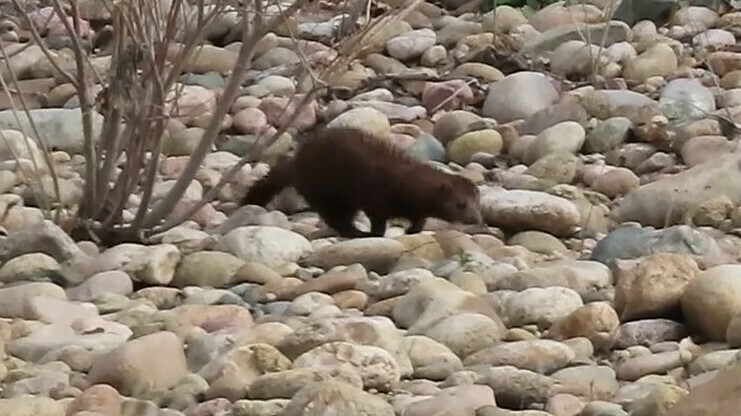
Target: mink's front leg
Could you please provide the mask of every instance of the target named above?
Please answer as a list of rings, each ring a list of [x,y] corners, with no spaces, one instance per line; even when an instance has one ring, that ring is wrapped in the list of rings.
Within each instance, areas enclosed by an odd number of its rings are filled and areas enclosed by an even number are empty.
[[[369,233],[358,230],[353,223],[356,212],[352,210],[342,207],[336,206],[331,208],[318,208],[316,209],[322,219],[325,223],[342,237],[347,238],[359,238],[368,237]]]
[[[426,217],[423,217],[419,218],[411,219],[411,225],[407,228],[406,233],[407,234],[415,234],[420,233],[423,229],[426,221]]]

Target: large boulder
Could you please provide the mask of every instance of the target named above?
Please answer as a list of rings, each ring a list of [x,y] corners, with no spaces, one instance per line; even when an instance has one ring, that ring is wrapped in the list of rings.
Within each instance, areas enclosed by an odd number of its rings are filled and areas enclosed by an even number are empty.
[[[741,204],[741,154],[733,153],[718,158],[695,166],[681,173],[646,184],[628,193],[615,211],[620,222],[636,221],[642,224],[657,227],[663,227],[680,223],[684,215],[706,201],[726,195],[735,205]]]
[[[741,389],[741,364],[737,363],[719,371],[715,377],[693,389],[670,409],[665,416],[733,415],[738,414],[738,410],[741,406],[741,397],[738,393]]]

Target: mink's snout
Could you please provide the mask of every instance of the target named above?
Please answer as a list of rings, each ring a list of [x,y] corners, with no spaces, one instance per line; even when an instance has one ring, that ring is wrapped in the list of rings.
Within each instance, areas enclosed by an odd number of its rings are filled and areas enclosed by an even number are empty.
[[[479,208],[477,207],[471,206],[467,211],[463,219],[463,222],[470,224],[482,225],[484,222]]]

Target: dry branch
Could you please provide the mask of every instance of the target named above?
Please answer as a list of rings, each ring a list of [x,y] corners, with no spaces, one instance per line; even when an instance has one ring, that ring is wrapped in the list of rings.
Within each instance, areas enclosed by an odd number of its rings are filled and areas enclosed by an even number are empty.
[[[112,55],[110,68],[105,74],[89,76],[94,69],[84,48],[80,32],[81,23],[77,1],[51,0],[54,11],[70,37],[76,66],[72,74],[66,72],[54,60],[31,21],[26,17],[32,36],[57,71],[76,88],[83,116],[84,154],[86,160],[84,198],[77,213],[76,236],[95,240],[107,245],[123,241],[143,241],[147,237],[167,230],[191,217],[214,197],[246,163],[256,159],[290,127],[306,105],[314,105],[315,95],[332,83],[381,31],[382,27],[402,18],[422,1],[412,0],[388,11],[341,41],[337,58],[318,72],[304,56],[295,73],[307,73],[312,85],[302,99],[295,95],[285,109],[293,111],[272,136],[259,138],[253,149],[241,158],[202,199],[177,217],[171,215],[212,147],[228,112],[241,91],[258,43],[308,4],[309,0],[296,0],[286,8],[275,1],[269,5],[263,0],[255,0],[237,8],[223,0],[216,0],[208,4],[202,1],[173,0],[166,2],[168,9],[162,8],[163,2],[146,0],[101,0],[111,13],[112,39],[108,49]],[[153,190],[156,183],[163,139],[168,122],[177,110],[179,78],[213,26],[227,12],[241,15],[241,47],[222,93],[216,99],[215,107],[199,143],[181,174],[166,195],[152,207]],[[126,204],[134,193],[141,198],[133,218],[122,218]],[[98,111],[104,116],[99,138],[94,136],[92,111]],[[91,80],[97,80],[104,87],[97,97],[90,96]],[[294,44],[300,52],[299,41],[294,38]],[[298,106],[291,105],[300,98]],[[177,105],[170,105],[171,97]]]

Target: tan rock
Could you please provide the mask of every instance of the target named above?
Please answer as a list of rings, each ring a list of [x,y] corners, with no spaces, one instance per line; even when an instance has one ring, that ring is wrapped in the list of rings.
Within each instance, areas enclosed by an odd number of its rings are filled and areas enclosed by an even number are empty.
[[[388,238],[376,237],[365,238],[348,240],[318,248],[303,260],[306,264],[327,269],[341,265],[350,265],[354,263],[362,264],[367,269],[386,274],[406,250],[403,244]]]
[[[713,341],[725,341],[727,328],[733,317],[741,313],[741,281],[738,277],[741,272],[741,266],[733,264],[725,264],[708,269],[698,274],[686,287],[681,296],[681,305],[684,315],[690,324],[700,331],[706,337]]]
[[[217,358],[199,372],[210,385],[206,393],[206,398],[210,399],[220,397],[224,397],[232,401],[246,398],[248,388],[255,379],[266,373],[282,371],[291,368],[291,362],[274,347],[267,344],[253,344],[236,348]]]
[[[139,397],[149,398],[174,386],[188,373],[183,344],[175,334],[170,332],[158,332],[130,341],[123,345],[97,357],[93,362],[89,375],[90,382],[110,384],[123,394]]]
[[[616,269],[616,279],[615,308],[623,321],[644,318],[651,318],[664,317],[679,309],[680,299],[686,288],[690,283],[700,272],[698,265],[690,256],[671,253],[657,253],[632,261],[618,261]]]
[[[286,416],[300,416],[305,415],[306,409],[311,409],[318,414],[329,414],[346,415],[355,414],[359,415],[392,416],[396,415],[392,405],[378,396],[366,392],[359,388],[340,381],[329,380],[309,384],[296,393],[282,414]]]
[[[577,309],[564,318],[556,322],[549,330],[547,337],[558,340],[564,340],[577,337],[585,337],[589,339],[595,347],[602,348],[609,347],[620,323],[618,316],[614,309],[607,302],[592,302]]]
[[[728,216],[734,208],[733,202],[727,197],[723,195],[704,202],[695,210],[692,216],[692,220],[695,225],[700,226],[718,227]]]
[[[389,352],[382,348],[370,345],[359,345],[341,341],[323,344],[303,354],[295,359],[293,363],[293,368],[311,368],[315,370],[328,370],[332,373],[342,373],[342,367],[351,366],[361,376],[364,389],[375,389],[382,392],[390,392],[398,386],[400,379],[400,369],[394,358]]]
[[[193,304],[185,304],[172,309],[166,313],[172,315],[185,326],[198,326],[210,332],[229,326],[238,326],[249,327],[253,325],[253,320],[249,311],[241,306],[233,305],[215,305]]]
[[[503,141],[501,136],[496,130],[490,129],[484,129],[466,133],[458,137],[451,142],[448,147],[448,155],[450,159],[459,164],[464,165],[468,163],[474,153],[483,152],[493,155],[499,154],[503,147]]]
[[[433,135],[445,145],[449,142],[466,132],[470,124],[481,120],[481,117],[473,113],[462,110],[455,110],[453,111],[447,112],[438,117],[434,126]]]
[[[0,414],[16,416],[64,416],[65,412],[64,407],[60,402],[48,397],[40,396],[23,395],[17,397],[0,399]]]
[[[430,338],[446,346],[461,359],[484,348],[500,341],[504,337],[505,326],[497,317],[493,318],[477,313],[460,313],[443,319],[434,324],[425,334]]]
[[[238,283],[237,272],[246,264],[243,260],[229,253],[214,251],[204,251],[192,253],[184,257],[178,264],[171,285],[178,287],[190,286],[209,287],[221,287]]]
[[[655,76],[665,76],[676,70],[678,66],[678,59],[672,48],[667,43],[656,43],[644,52],[626,62],[624,70],[624,75],[626,79],[642,81]]]
[[[121,416],[122,398],[118,392],[112,386],[105,384],[95,384],[84,390],[81,395],[74,399],[67,410],[67,415],[77,415],[78,413],[87,412],[95,413],[107,416]]]
[[[0,317],[9,318],[19,318],[35,320],[40,318],[38,311],[32,306],[35,298],[40,297],[66,301],[67,297],[65,291],[60,287],[54,284],[46,282],[30,282],[8,287],[0,288]]]
[[[741,388],[741,364],[736,364],[728,368],[721,370],[715,377],[691,390],[690,393],[683,397],[673,406],[667,411],[666,416],[730,415],[735,415],[741,407],[741,397],[738,393]]]
[[[301,295],[311,292],[319,292],[328,294],[332,294],[346,290],[353,289],[355,286],[364,276],[358,273],[354,273],[350,270],[345,270],[341,271],[332,271],[328,272],[308,281],[300,283],[299,285],[287,288],[281,291],[277,295],[278,299],[285,300],[291,300]]]
[[[474,384],[448,387],[441,390],[438,394],[433,397],[413,402],[405,408],[403,414],[406,416],[424,416],[436,414],[475,414],[477,409],[486,406],[496,406],[495,398],[492,389],[488,386]]]
[[[376,134],[381,136],[390,132],[390,123],[387,117],[380,111],[371,107],[357,107],[341,114],[328,123],[328,127],[352,127],[361,129],[372,134]]]
[[[283,340],[280,347],[281,351],[289,358],[294,358],[318,346],[328,342],[341,341],[358,344],[377,346],[387,351],[392,355],[399,366],[402,378],[412,374],[413,370],[408,356],[406,352],[406,346],[401,332],[389,318],[377,316],[349,316],[309,321],[309,323],[299,327],[292,333],[287,335]]]

